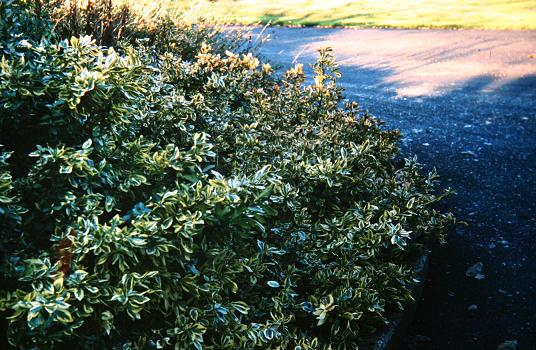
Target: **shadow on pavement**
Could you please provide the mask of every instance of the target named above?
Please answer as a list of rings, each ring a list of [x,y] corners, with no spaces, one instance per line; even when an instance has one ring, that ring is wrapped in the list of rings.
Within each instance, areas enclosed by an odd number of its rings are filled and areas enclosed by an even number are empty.
[[[468,222],[467,226],[460,225],[449,236],[446,245],[433,247],[429,277],[413,323],[410,327],[406,345],[406,349],[494,349],[506,340],[518,340],[518,349],[533,349],[536,342],[536,218],[536,80],[536,74],[527,74],[511,80],[489,74],[472,75],[428,94],[401,95],[412,84],[399,79],[400,71],[387,65],[375,67],[357,65],[343,57],[340,61],[343,76],[340,81],[349,99],[357,100],[363,108],[387,123],[387,127],[400,129],[403,134],[401,148],[404,155],[416,155],[429,171],[435,166],[441,177],[443,187],[451,187],[458,193],[442,203],[443,209],[454,212],[459,219]],[[305,30],[300,37],[290,35],[277,38],[284,42],[261,49],[261,53],[279,63],[300,52],[299,62],[312,63],[316,56],[311,43],[318,41],[324,43],[326,35],[314,30]],[[465,276],[466,269],[478,262],[483,262],[485,279],[479,280]],[[469,45],[459,45],[461,51],[480,50]],[[482,40],[479,45],[490,48],[492,44]],[[437,55],[456,55],[456,53],[441,52]],[[331,30],[329,36],[336,36],[336,30]],[[428,56],[417,59],[429,60]]]
[[[444,186],[452,187],[457,193],[443,204],[444,209],[455,213],[459,220],[467,221],[468,226],[459,226],[450,234],[446,245],[433,247],[429,277],[414,322],[409,330],[407,349],[493,349],[506,340],[516,339],[519,343],[518,349],[532,349],[536,341],[536,290],[536,203],[536,75],[527,76],[492,89],[487,88],[496,81],[493,76],[480,76],[469,80],[452,90],[438,96],[421,96],[397,98],[395,91],[401,87],[386,84],[384,78],[389,75],[387,70],[374,71],[344,67],[343,74],[359,78],[370,87],[353,86],[348,92],[349,99],[355,99],[374,115],[386,121],[388,127],[400,129],[404,135],[401,146],[404,155],[416,154],[427,170],[436,167]],[[484,263],[485,280],[478,280],[464,276],[466,269],[477,262]]]

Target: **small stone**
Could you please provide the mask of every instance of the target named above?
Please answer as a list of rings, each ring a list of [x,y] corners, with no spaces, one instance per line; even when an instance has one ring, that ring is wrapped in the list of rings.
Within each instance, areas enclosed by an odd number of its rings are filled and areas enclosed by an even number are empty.
[[[474,304],[473,304],[469,306],[468,309],[470,311],[479,309],[478,308],[478,306]]]
[[[507,247],[510,246],[510,242],[506,240],[501,240],[500,242],[503,246]]]
[[[497,350],[516,350],[517,348],[518,342],[515,338],[514,340],[508,340],[504,342],[497,347]]]
[[[468,277],[471,277],[476,279],[481,280],[485,278],[485,274],[482,274],[483,268],[483,264],[482,262],[478,262],[473,265],[469,267],[466,271],[465,275]]]
[[[408,339],[408,349],[417,349],[422,347],[423,343],[428,343],[432,341],[433,340],[429,337],[424,335],[416,334],[417,335],[409,336]]]
[[[414,335],[416,336],[414,337],[416,341],[421,342],[429,342],[433,340],[429,337],[424,335],[416,334],[418,335]]]
[[[476,153],[472,151],[468,150],[464,151],[462,151],[461,154],[463,155],[467,155],[475,157],[476,155]]]

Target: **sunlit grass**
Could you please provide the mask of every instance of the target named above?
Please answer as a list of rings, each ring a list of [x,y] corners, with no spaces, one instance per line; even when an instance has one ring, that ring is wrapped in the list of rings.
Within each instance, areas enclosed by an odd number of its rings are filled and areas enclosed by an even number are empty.
[[[199,0],[166,0],[169,8],[175,9],[193,6],[211,17],[220,18],[236,23],[245,24],[268,23],[286,25],[321,26],[377,27],[390,28],[471,28],[494,29],[536,29],[536,0],[505,1],[493,0],[363,0],[356,1],[342,0],[296,0],[288,1],[266,0],[221,0],[217,1]]]

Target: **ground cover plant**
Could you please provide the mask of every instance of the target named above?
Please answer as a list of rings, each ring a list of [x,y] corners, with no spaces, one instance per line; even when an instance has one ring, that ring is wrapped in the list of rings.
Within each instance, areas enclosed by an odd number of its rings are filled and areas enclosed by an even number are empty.
[[[436,174],[423,174],[415,159],[402,159],[397,151],[398,132],[383,130],[381,122],[360,110],[355,102],[344,103],[342,91],[337,85],[338,71],[330,49],[323,50],[315,67],[314,83],[307,85],[300,65],[279,76],[258,59],[234,36],[210,25],[157,14],[145,18],[126,5],[115,8],[108,0],[84,5],[6,0],[0,2],[0,204],[0,310],[7,340],[12,347],[24,349],[100,348],[123,349],[353,349],[367,336],[384,326],[389,313],[402,307],[414,282],[413,264],[430,240],[442,239],[445,228],[454,218],[433,208],[443,195],[434,190]]]
[[[370,28],[435,28],[458,29],[476,28],[481,29],[536,29],[536,8],[532,0],[503,1],[491,0],[419,0],[407,1],[385,0],[381,1],[367,0],[312,0],[290,1],[268,0],[191,0],[185,1],[167,0],[169,7],[180,8],[187,6],[202,7],[204,11],[218,18],[224,17],[236,23],[249,24],[268,23],[280,25],[314,26]]]

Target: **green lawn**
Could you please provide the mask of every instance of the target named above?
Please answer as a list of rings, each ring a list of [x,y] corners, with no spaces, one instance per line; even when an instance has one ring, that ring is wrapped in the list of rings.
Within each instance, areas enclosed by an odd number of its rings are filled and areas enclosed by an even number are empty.
[[[179,6],[197,6],[205,13],[216,18],[224,18],[230,22],[244,24],[266,23],[286,25],[321,26],[343,26],[368,28],[372,27],[393,28],[472,28],[495,29],[536,29],[536,0],[501,1],[497,0],[363,0],[356,1],[340,0],[290,0],[286,1],[266,0],[223,0],[211,2],[207,0],[166,0],[172,8]]]

